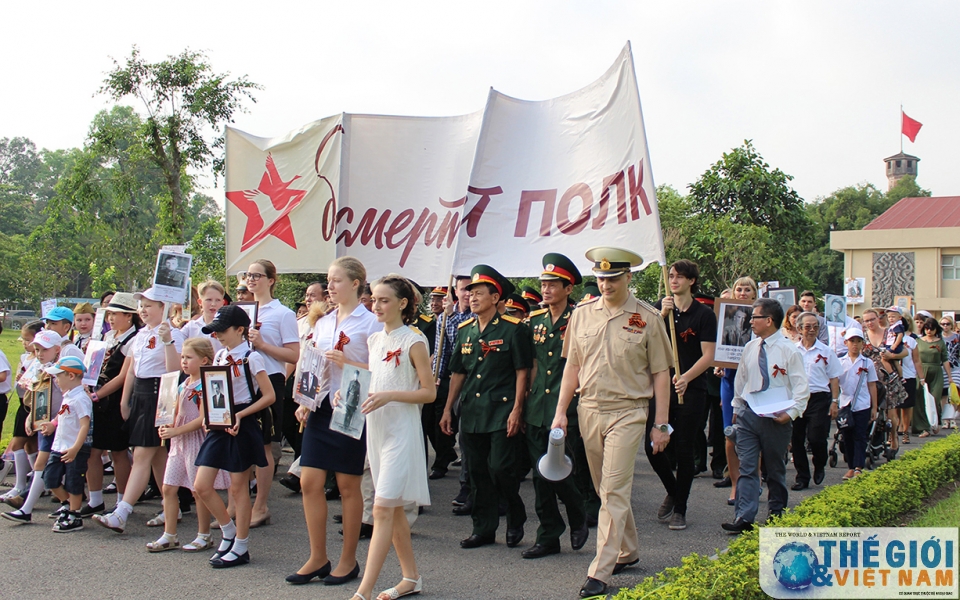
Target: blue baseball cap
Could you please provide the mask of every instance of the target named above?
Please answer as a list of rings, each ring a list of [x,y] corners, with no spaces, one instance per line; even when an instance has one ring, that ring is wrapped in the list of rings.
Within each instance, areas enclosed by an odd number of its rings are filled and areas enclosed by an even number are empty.
[[[73,324],[74,318],[73,311],[66,307],[62,306],[56,306],[48,312],[46,316],[42,317],[42,320],[47,321],[67,321]]]
[[[74,356],[67,356],[59,359],[55,364],[45,368],[44,371],[50,374],[55,375],[64,372],[82,375],[87,371],[81,359]]]

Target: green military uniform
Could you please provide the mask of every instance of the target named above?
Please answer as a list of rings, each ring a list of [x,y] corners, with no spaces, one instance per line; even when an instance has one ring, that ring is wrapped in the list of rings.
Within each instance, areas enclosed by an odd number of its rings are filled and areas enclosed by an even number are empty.
[[[435,350],[434,345],[436,337],[436,318],[432,315],[418,314],[417,319],[414,324],[417,329],[424,334],[428,341],[428,353],[432,355]]]
[[[529,332],[514,317],[495,315],[481,332],[478,318],[472,318],[460,324],[456,343],[450,364],[451,373],[465,376],[461,394],[460,420],[461,442],[470,475],[470,497],[472,501],[473,534],[487,539],[494,536],[499,523],[498,505],[501,498],[508,504],[507,528],[521,531],[526,518],[525,508],[519,494],[519,482],[516,472],[517,447],[516,438],[507,438],[507,420],[515,404],[517,371],[530,368],[532,361]],[[500,289],[513,286],[494,271],[482,265],[473,270],[483,267],[495,274]]]

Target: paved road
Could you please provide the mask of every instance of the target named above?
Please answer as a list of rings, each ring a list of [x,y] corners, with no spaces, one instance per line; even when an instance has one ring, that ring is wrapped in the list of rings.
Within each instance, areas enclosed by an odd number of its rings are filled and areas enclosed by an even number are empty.
[[[0,519],[0,596],[7,598],[33,597],[40,593],[45,597],[110,599],[149,596],[161,598],[349,598],[359,582],[331,588],[318,583],[299,587],[287,585],[282,578],[298,569],[308,554],[308,540],[302,515],[301,497],[275,484],[271,496],[272,524],[251,532],[252,564],[228,570],[212,570],[207,564],[206,557],[175,551],[150,555],[143,546],[161,532],[144,524],[160,507],[158,499],[137,506],[125,534],[117,534],[88,521],[85,530],[68,534],[54,534],[44,511],[54,506],[42,498],[32,525],[16,525]],[[519,548],[509,549],[504,543],[505,520],[499,530],[497,545],[470,550],[459,549],[458,541],[470,534],[470,518],[452,516],[450,501],[458,491],[456,468],[442,480],[430,482],[434,504],[415,522],[413,543],[424,584],[424,596],[441,599],[492,598],[515,599],[576,598],[595,550],[595,529],[583,550],[571,552],[568,536],[563,539],[563,553],[536,560],[521,560],[520,551],[533,544],[537,525],[531,480],[524,481],[521,491],[527,506],[526,538]],[[729,489],[715,489],[709,476],[694,480],[686,531],[671,531],[654,516],[665,493],[642,453],[637,462],[633,501],[640,541],[641,563],[612,578],[611,586],[628,587],[669,566],[679,565],[681,557],[691,552],[714,554],[731,540],[718,525],[733,516],[725,502]],[[401,577],[394,553],[390,552],[378,588],[388,588]],[[191,541],[196,530],[195,514],[190,513],[181,522],[181,542]],[[328,534],[330,556],[338,556],[341,541],[335,527]],[[825,484],[839,484],[845,468],[828,468]],[[789,495],[791,506],[820,490],[816,487]],[[361,565],[366,558],[367,540],[360,543]],[[339,512],[339,501],[330,503],[331,514]],[[794,480],[792,465],[788,469],[788,484]],[[918,448],[919,439],[906,448]],[[761,516],[767,509],[761,502]],[[292,457],[285,453],[284,464]]]

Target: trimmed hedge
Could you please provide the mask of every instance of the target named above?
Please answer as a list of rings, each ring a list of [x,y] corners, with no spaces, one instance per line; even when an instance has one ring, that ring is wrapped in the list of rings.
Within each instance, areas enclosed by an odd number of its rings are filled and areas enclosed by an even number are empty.
[[[960,477],[960,435],[954,434],[904,454],[898,459],[843,484],[830,486],[785,513],[772,524],[781,527],[863,527],[894,524],[901,515],[916,509],[941,486]],[[647,578],[633,589],[621,589],[614,600],[763,599],[769,597],[760,590],[758,573],[759,533],[754,529],[731,542],[727,551],[714,560],[696,553],[683,557],[681,566],[668,568],[655,576]]]

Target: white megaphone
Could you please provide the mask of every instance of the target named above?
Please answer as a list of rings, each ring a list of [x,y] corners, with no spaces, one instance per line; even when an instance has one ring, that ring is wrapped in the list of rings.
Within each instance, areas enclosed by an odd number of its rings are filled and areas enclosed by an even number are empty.
[[[560,481],[568,477],[572,471],[573,465],[571,458],[566,455],[564,451],[565,441],[565,434],[561,428],[556,428],[551,430],[549,437],[549,441],[547,453],[538,461],[538,470],[543,478],[550,481]]]

